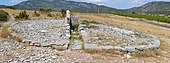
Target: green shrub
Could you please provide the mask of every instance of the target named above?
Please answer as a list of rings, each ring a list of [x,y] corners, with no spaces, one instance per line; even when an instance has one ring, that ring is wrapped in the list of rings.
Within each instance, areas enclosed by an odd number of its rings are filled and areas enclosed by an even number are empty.
[[[62,17],[66,17],[66,10],[64,9],[61,10]]]
[[[41,15],[36,11],[34,11],[34,16],[39,17]]]
[[[48,17],[52,17],[54,16],[50,13],[48,13],[47,15]]]
[[[8,13],[2,10],[0,10],[0,21],[8,21],[9,20],[9,16],[8,18],[9,14]]]
[[[21,11],[23,12],[20,12],[18,16],[14,17],[17,19],[22,20],[26,20],[30,17],[29,16],[26,11]]]
[[[41,8],[38,10],[42,13],[48,13],[52,11],[52,9],[50,8]]]

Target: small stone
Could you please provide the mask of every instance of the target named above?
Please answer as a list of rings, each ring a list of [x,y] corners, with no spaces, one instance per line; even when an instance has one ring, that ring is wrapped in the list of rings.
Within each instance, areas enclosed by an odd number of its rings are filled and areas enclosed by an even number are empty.
[[[48,32],[46,31],[48,30],[39,30],[39,32],[44,33]]]
[[[133,57],[128,54],[124,54],[124,55],[126,58],[130,58]]]
[[[53,60],[54,59],[58,58],[56,56],[52,56]]]
[[[78,50],[82,49],[82,43],[78,42],[74,43],[72,46],[72,50]]]
[[[40,44],[36,43],[35,42],[34,46],[40,46]]]
[[[126,51],[131,52],[135,52],[136,51],[135,47],[126,46],[126,48],[125,46]]]

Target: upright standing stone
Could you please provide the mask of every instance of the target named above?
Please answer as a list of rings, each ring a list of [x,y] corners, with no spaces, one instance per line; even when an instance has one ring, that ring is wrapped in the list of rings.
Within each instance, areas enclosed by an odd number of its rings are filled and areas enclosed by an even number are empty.
[[[67,23],[68,25],[69,23],[70,29],[70,31],[69,29],[71,35],[72,23],[71,22],[71,18],[70,11],[68,9],[66,12],[66,16],[65,19]]]
[[[71,17],[70,12],[69,10],[66,11],[66,15],[65,19],[69,25]]]
[[[79,24],[78,19],[78,17],[72,16],[71,15],[69,10],[67,10],[66,13],[66,18],[65,19],[68,24],[69,24],[70,28],[70,34],[72,30],[76,29],[76,26],[77,28]]]

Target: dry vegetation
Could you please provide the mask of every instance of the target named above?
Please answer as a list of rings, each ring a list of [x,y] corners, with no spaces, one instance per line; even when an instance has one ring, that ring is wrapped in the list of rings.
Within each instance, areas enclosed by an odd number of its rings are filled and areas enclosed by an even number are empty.
[[[38,16],[35,16],[34,12],[35,14],[35,11],[27,10],[26,11],[28,15],[29,13],[29,16],[30,20],[34,20],[45,19],[63,19],[61,18],[62,16],[60,12],[52,12],[50,13],[52,17],[48,16],[48,14],[41,14],[41,13],[37,11],[37,13],[40,13],[40,16],[36,17]],[[25,10],[19,10],[5,9],[0,9],[6,11],[7,12],[13,16],[14,17],[16,16],[21,12]]]
[[[5,26],[4,26],[0,32],[0,36],[4,38],[9,38],[11,35],[8,29],[10,27],[7,25]]]

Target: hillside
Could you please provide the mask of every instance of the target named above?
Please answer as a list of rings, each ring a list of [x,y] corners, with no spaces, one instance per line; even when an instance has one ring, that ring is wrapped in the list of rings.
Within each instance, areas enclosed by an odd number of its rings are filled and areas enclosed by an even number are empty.
[[[143,13],[156,14],[170,14],[170,2],[156,1],[155,2],[151,2],[146,4],[139,7],[135,7],[127,10],[127,11],[132,12]]]
[[[112,13],[113,11],[117,12],[118,10],[116,9],[104,6],[99,6],[95,4],[83,2],[65,1],[67,0],[27,0],[29,1],[25,1],[20,3],[16,5],[13,6],[17,9],[28,10],[37,10],[41,8],[53,8],[54,11],[61,11],[61,9],[68,9],[74,12],[98,12],[98,6],[100,9],[99,8],[100,12],[105,13]]]
[[[5,8],[7,6],[3,5],[0,5],[0,8]]]

